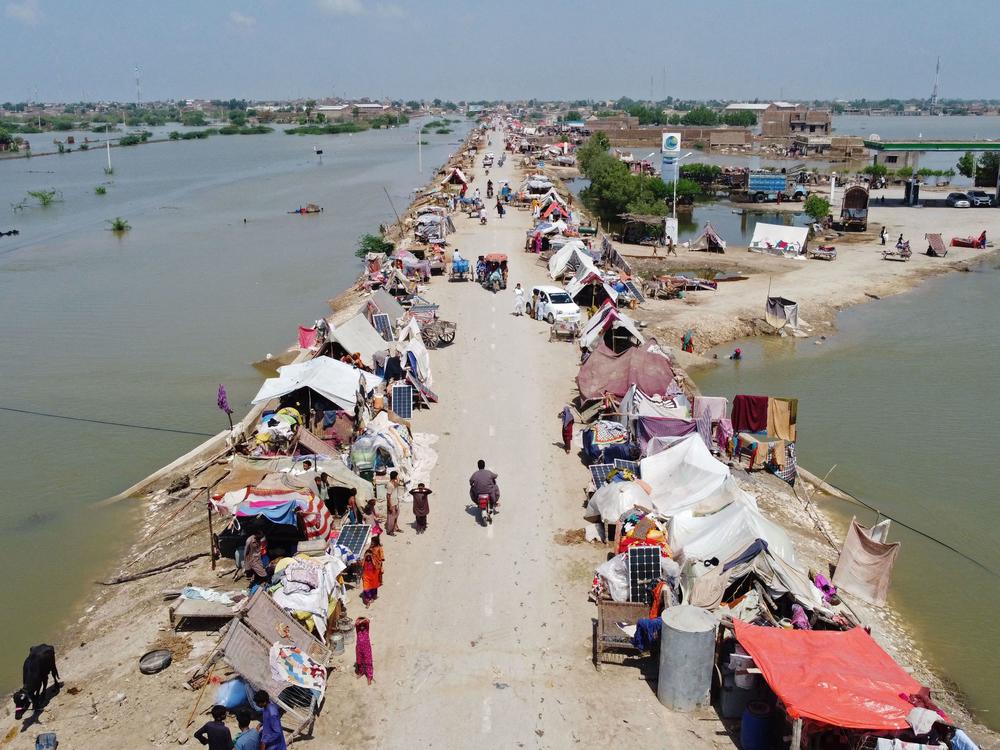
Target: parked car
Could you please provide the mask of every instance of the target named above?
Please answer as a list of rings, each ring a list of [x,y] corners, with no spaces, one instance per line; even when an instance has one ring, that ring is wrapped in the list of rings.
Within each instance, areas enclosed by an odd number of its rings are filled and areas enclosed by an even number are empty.
[[[531,299],[529,303],[531,315],[535,318],[553,324],[557,321],[580,322],[580,309],[567,292],[561,287],[545,285],[533,287]]]
[[[948,206],[959,208],[968,208],[972,205],[970,199],[966,194],[958,192],[952,192],[946,198],[946,202]]]
[[[981,190],[971,190],[966,192],[972,206],[975,207],[989,207],[994,205],[994,200],[993,196]]]

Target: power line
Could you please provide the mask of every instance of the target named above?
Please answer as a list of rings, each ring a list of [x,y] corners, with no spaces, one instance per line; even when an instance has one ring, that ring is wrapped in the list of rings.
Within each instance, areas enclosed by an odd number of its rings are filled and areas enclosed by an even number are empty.
[[[144,425],[70,416],[4,406],[0,406],[0,410],[14,413],[73,421],[136,429],[206,437],[213,437],[213,434],[186,430]]]

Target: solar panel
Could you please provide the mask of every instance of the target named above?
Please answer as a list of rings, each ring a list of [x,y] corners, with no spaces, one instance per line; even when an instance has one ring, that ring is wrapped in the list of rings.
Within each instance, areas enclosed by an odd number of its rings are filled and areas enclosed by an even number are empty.
[[[343,526],[336,540],[336,543],[349,549],[355,555],[360,558],[364,551],[369,539],[371,533],[372,527],[366,524],[348,524]]]
[[[620,459],[615,458],[614,461],[614,467],[619,469],[631,471],[637,478],[641,478],[640,466],[638,462]]]
[[[374,315],[372,319],[373,326],[382,336],[384,340],[389,341],[393,340],[393,335],[391,322],[389,316],[386,314],[379,313]]]
[[[598,490],[602,486],[607,483],[607,475],[615,468],[614,464],[593,464],[589,467],[593,478],[595,486]]]
[[[628,554],[629,601],[651,604],[653,590],[661,575],[661,566],[660,562],[661,552],[660,548],[656,546],[648,547],[630,547]]]
[[[392,409],[398,416],[404,419],[412,419],[414,391],[412,386],[407,384],[395,384],[392,390]]]
[[[633,281],[630,280],[625,282],[625,286],[637,301],[640,304],[644,303],[646,300],[637,286]]]

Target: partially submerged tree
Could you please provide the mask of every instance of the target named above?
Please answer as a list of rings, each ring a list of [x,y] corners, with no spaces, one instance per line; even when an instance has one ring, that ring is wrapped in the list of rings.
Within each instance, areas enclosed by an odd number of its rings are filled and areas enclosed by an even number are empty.
[[[390,255],[394,250],[394,244],[377,235],[366,233],[359,238],[357,247],[355,253],[357,257],[364,259],[369,253]]]
[[[117,233],[122,233],[131,229],[130,225],[127,220],[120,217],[115,218],[110,220],[106,220],[109,225],[110,230]]]
[[[50,190],[43,190],[27,191],[28,196],[35,199],[42,207],[46,207],[55,201],[58,196],[58,191],[54,189]]]
[[[811,193],[805,200],[803,204],[803,209],[813,220],[818,222],[829,215],[831,206],[830,201],[825,197],[816,193]]]

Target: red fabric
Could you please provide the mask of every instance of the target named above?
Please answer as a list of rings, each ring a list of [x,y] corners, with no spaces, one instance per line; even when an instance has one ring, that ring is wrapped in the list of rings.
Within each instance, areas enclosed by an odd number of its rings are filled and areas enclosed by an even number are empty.
[[[303,349],[309,349],[316,343],[317,337],[317,330],[313,327],[298,326],[298,335],[299,347]]]
[[[649,340],[643,346],[631,347],[620,355],[616,354],[602,342],[582,366],[577,377],[577,384],[584,401],[600,400],[606,391],[620,399],[634,382],[646,395],[666,395],[674,379],[674,374],[669,361],[664,357],[646,350],[656,341]],[[765,423],[766,419],[766,402],[765,398]]]
[[[753,659],[791,718],[811,719],[835,727],[874,730],[897,730],[909,727],[906,718],[912,706],[899,695],[918,693],[923,687],[900,666],[860,627],[845,631],[793,630],[756,626],[735,620],[736,638]]]
[[[767,430],[768,396],[759,396],[737,395],[733,399],[732,415],[731,419],[734,432],[762,432]]]

